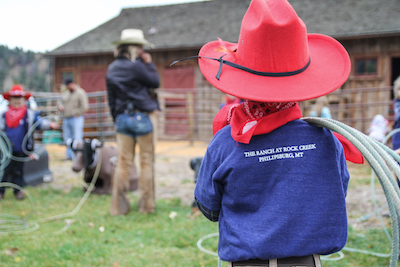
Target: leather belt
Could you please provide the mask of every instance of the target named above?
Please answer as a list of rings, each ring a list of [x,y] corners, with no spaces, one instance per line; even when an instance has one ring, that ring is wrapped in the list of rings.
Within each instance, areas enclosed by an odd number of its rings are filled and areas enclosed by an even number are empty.
[[[293,257],[277,259],[263,260],[255,259],[243,261],[233,262],[229,263],[229,267],[254,267],[258,266],[273,267],[317,267],[321,266],[319,255],[308,255],[310,256],[297,257]]]

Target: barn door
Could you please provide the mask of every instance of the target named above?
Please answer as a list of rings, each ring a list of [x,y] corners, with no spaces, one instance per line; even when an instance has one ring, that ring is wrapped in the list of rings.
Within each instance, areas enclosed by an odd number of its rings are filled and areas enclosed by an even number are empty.
[[[109,120],[109,110],[102,105],[107,102],[106,96],[93,96],[93,94],[89,97],[89,109],[86,113],[85,118],[85,132],[92,132],[96,136],[101,137],[102,132],[106,130],[106,124]],[[80,86],[88,93],[93,93],[97,92],[102,91],[106,91],[106,80],[105,82],[106,70],[104,69],[89,69],[81,71],[81,79]]]
[[[194,92],[195,83],[194,66],[182,66],[178,67],[164,69],[163,78],[163,87],[167,93],[171,93],[171,95],[165,98],[165,114],[164,134],[169,135],[187,137],[189,132],[189,124],[187,100],[189,94]]]
[[[100,69],[102,70],[97,70],[89,69],[87,70],[82,70],[81,73],[81,87],[87,91],[85,92],[89,92],[104,91],[106,90],[106,81],[105,83],[106,70]]]

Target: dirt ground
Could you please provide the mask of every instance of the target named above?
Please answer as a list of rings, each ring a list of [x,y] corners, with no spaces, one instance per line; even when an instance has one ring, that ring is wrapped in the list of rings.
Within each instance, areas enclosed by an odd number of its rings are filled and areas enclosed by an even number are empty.
[[[180,198],[183,205],[191,205],[193,198],[193,192],[195,187],[194,178],[194,172],[190,167],[190,159],[197,157],[202,157],[206,151],[207,143],[201,142],[177,141],[165,142],[167,141],[158,141],[156,148],[156,199],[169,198]],[[348,167],[350,171],[352,182],[349,187],[346,200],[347,202],[349,222],[355,229],[375,227],[380,227],[378,218],[374,213],[374,209],[373,196],[370,181],[371,174],[367,162],[363,165],[359,165],[348,163]],[[82,186],[82,172],[76,173],[72,171],[72,161],[61,161],[65,156],[65,147],[55,144],[45,146],[49,156],[49,168],[53,175],[53,181],[42,186],[50,186],[68,192],[73,186]],[[374,189],[378,207],[385,207],[379,211],[383,215],[388,214],[386,200],[382,188],[379,183],[376,183]],[[383,218],[387,224],[388,218]],[[110,145],[116,145],[113,143],[107,143]]]
[[[193,193],[195,185],[194,180],[194,172],[190,167],[190,159],[197,157],[202,157],[206,150],[208,144],[201,142],[177,141],[171,142],[158,142],[156,148],[156,161],[155,165],[156,199],[169,198],[180,198],[183,205],[191,205],[193,198]],[[67,193],[72,187],[82,185],[82,180],[83,172],[76,173],[72,171],[72,161],[62,161],[65,156],[65,147],[56,144],[46,145],[46,149],[49,155],[49,168],[53,175],[53,181],[45,185],[64,190]],[[115,146],[115,143],[106,143],[109,145]],[[136,159],[136,166],[140,166],[139,165]]]

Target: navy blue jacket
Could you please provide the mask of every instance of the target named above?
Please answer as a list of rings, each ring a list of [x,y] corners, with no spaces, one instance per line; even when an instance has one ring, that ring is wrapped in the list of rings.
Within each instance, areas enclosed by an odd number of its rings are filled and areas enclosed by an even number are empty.
[[[152,63],[145,63],[139,58],[133,62],[126,58],[121,57],[114,60],[108,67],[106,78],[109,105],[112,117],[115,121],[116,116],[124,112],[129,103],[133,103],[135,108],[141,111],[150,112],[160,108],[156,97],[152,97],[148,90],[151,89],[158,88],[160,83],[158,74],[154,64]]]
[[[219,241],[218,254],[222,261],[239,261],[253,259],[267,259],[295,257],[317,254],[330,254],[341,250],[346,244],[348,231],[345,199],[349,178],[347,167],[342,145],[330,131],[324,128],[313,126],[301,120],[294,120],[267,134],[253,136],[249,144],[238,143],[232,138],[230,124],[217,132],[209,146],[202,162],[195,191],[195,197],[203,206],[212,211],[219,211]]]

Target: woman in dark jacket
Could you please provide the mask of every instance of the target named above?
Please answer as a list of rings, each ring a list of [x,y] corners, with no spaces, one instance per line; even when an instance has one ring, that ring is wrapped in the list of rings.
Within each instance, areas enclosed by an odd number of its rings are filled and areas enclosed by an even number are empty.
[[[113,179],[112,198],[110,211],[111,215],[126,214],[129,210],[129,201],[125,194],[128,189],[129,181],[129,175],[133,162],[135,154],[135,146],[137,142],[140,148],[140,154],[141,174],[139,180],[139,187],[141,194],[138,207],[140,213],[153,213],[155,209],[154,184],[154,169],[155,121],[155,111],[160,109],[155,93],[154,95],[154,89],[159,87],[159,76],[150,54],[143,51],[143,45],[151,45],[144,37],[142,31],[137,29],[126,29],[122,31],[121,39],[113,43],[117,45],[114,55],[116,59],[109,65],[106,77],[109,104],[111,114],[115,122],[118,123],[118,115],[128,112],[128,108],[132,107],[137,111],[143,112],[148,114],[153,125],[153,131],[147,134],[139,136],[125,132],[122,133],[117,131],[116,136],[118,148],[118,159],[116,168]]]

